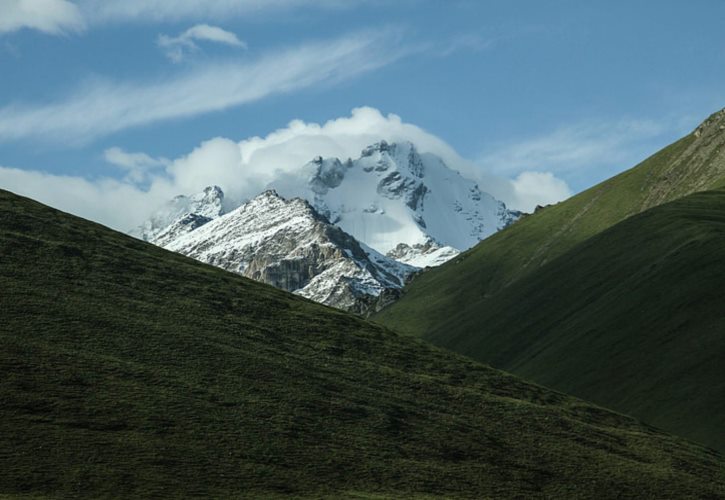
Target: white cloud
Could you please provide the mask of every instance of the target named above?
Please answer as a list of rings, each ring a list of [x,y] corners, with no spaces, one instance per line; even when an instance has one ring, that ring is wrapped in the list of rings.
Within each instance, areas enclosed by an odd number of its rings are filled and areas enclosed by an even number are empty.
[[[59,140],[85,144],[95,138],[121,130],[170,119],[187,117],[224,109],[259,100],[273,94],[285,93],[319,84],[332,84],[355,77],[391,63],[406,54],[406,49],[398,46],[396,33],[390,30],[378,30],[359,33],[324,42],[302,44],[296,48],[270,53],[250,62],[229,62],[208,64],[177,76],[143,84],[135,82],[92,81],[66,99],[45,105],[33,106],[15,104],[0,108],[0,142],[32,138]]]
[[[365,0],[182,0],[123,0],[119,1],[99,0],[80,0],[79,4],[88,17],[95,22],[114,22],[135,21],[146,22],[196,20],[222,20],[231,17],[236,17],[258,15],[262,13],[294,9],[313,8],[343,8],[360,3]]]
[[[525,170],[540,170],[553,172],[560,175],[576,172],[580,174],[584,170],[618,163],[623,167],[629,167],[638,155],[652,150],[646,142],[672,131],[672,124],[665,121],[641,120],[622,120],[613,122],[583,122],[573,126],[562,127],[552,132],[528,139],[498,146],[482,155],[478,162],[489,171],[501,174],[514,175]]]
[[[496,39],[483,38],[479,35],[470,32],[469,34],[459,35],[436,47],[431,51],[436,55],[440,57],[445,57],[457,52],[465,50],[476,52],[480,52],[489,49],[495,45]]]
[[[67,0],[3,0],[0,9],[0,34],[13,32],[24,28],[38,30],[45,33],[56,35],[82,31],[86,27],[82,14],[76,5]]]
[[[234,198],[239,201],[257,194],[262,190],[259,177],[254,174],[253,170],[243,163],[239,144],[229,139],[217,137],[204,142],[187,155],[176,159],[167,169],[167,175],[178,194],[192,194],[200,191],[205,187],[213,184],[221,186],[229,198]],[[267,165],[267,170],[273,171],[273,166]]]
[[[127,180],[136,183],[141,183],[145,182],[153,171],[169,164],[170,160],[163,158],[154,158],[144,153],[129,153],[118,147],[112,147],[104,151],[104,157],[107,162],[120,168],[127,172]]]
[[[187,52],[194,52],[200,49],[195,41],[207,41],[243,49],[247,47],[246,43],[239,39],[236,34],[208,24],[199,24],[188,29],[176,37],[172,37],[163,34],[159,35],[157,42],[159,46],[163,49],[168,58],[175,62],[180,62],[185,56]]]
[[[246,17],[257,16],[267,13],[288,10],[312,8],[327,9],[347,8],[370,0],[182,0],[124,0],[120,1],[98,0],[80,0],[79,4],[89,20],[95,23],[112,22],[149,22],[195,20],[223,20],[232,17]]]
[[[368,107],[353,109],[351,116],[331,120],[322,125],[295,120],[282,129],[275,131],[263,138],[255,137],[240,142],[242,172],[234,174],[240,186],[248,186],[248,190],[238,190],[234,183],[227,184],[227,189],[232,188],[231,194],[241,198],[251,196],[282,175],[294,174],[299,168],[315,156],[347,158],[357,158],[364,147],[381,140],[394,141],[411,141],[422,153],[432,153],[442,158],[448,166],[477,181],[482,189],[515,208],[532,209],[538,204],[546,204],[560,201],[571,194],[565,183],[550,174],[543,174],[542,190],[538,191],[526,182],[531,178],[524,177],[516,183],[505,177],[490,174],[471,161],[463,158],[443,140],[415,125],[405,122],[395,114],[383,115],[379,110]]]
[[[67,177],[0,167],[0,186],[118,229],[127,230],[141,222],[157,207],[177,194],[193,194],[212,184],[220,185],[230,199],[239,201],[256,195],[272,182],[285,176],[300,174],[302,166],[316,156],[358,157],[363,148],[382,139],[390,141],[411,141],[424,153],[428,152],[441,156],[449,166],[478,181],[482,190],[489,192],[514,208],[532,208],[537,204],[547,204],[568,196],[568,188],[551,174],[530,172],[513,180],[487,175],[471,162],[462,158],[446,143],[434,135],[391,114],[387,116],[372,108],[364,107],[353,110],[351,115],[319,124],[296,120],[264,137],[253,137],[237,142],[224,138],[215,138],[203,143],[187,155],[172,161],[157,159],[141,153],[128,153],[118,148],[106,150],[106,158],[113,163],[127,169],[143,168],[145,185],[141,186],[128,177],[121,181],[108,178],[92,181],[76,177]]]
[[[257,16],[267,13],[314,8],[323,9],[349,8],[358,4],[372,2],[378,0],[78,0],[74,2],[70,0],[2,0],[0,15],[0,35],[25,28],[38,30],[49,34],[58,35],[83,31],[87,26],[108,23],[136,22],[140,23],[218,20],[226,20],[230,18]]]
[[[516,199],[516,208],[529,213],[533,212],[537,205],[543,206],[561,201],[568,198],[573,194],[565,181],[557,178],[550,172],[535,172],[527,171],[519,174],[513,181],[513,186]]]
[[[18,194],[29,197],[54,207],[109,226],[118,229],[125,229],[130,221],[143,219],[149,208],[149,202],[154,193],[144,192],[131,183],[108,178],[92,181],[79,177],[61,176],[35,171],[29,171],[12,168],[0,167],[0,187]]]

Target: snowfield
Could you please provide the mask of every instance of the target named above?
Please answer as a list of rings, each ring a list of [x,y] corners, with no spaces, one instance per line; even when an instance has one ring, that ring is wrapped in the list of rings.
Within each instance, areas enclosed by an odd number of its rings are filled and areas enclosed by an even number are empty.
[[[315,158],[294,174],[288,174],[271,183],[268,190],[228,212],[223,211],[229,203],[220,187],[212,186],[193,196],[178,195],[131,233],[140,238],[207,263],[268,283],[328,305],[363,314],[377,310],[396,298],[407,280],[422,267],[440,265],[516,220],[520,215],[450,168],[436,155],[419,153],[412,143],[387,143],[383,141],[364,148],[359,159]]]

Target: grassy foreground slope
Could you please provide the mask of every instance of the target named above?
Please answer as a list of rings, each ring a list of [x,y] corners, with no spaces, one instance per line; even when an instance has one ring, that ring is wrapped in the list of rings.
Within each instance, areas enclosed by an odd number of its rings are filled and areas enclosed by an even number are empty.
[[[401,332],[424,337],[464,334],[458,315],[475,314],[490,297],[590,237],[637,213],[692,193],[725,185],[725,110],[712,115],[692,133],[662,150],[635,167],[565,201],[529,216],[487,239],[447,264],[418,275],[407,288],[403,297],[377,315],[377,320]],[[467,335],[478,335],[479,331],[467,331]]]
[[[717,453],[643,425],[629,418],[551,391],[359,319],[183,257],[0,190],[0,451],[0,496],[276,496],[370,496],[445,495],[463,497],[555,496],[684,498],[725,495],[725,463]]]
[[[697,193],[636,215],[593,237],[515,283],[482,304],[478,310],[458,316],[460,331],[476,333],[453,335],[442,332],[431,340],[523,377],[637,417],[651,424],[725,451],[725,305],[722,298],[725,287],[725,190]]]

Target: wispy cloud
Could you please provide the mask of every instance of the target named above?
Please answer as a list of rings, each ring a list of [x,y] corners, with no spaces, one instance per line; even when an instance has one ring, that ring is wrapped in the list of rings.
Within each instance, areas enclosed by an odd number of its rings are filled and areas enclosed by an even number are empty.
[[[559,128],[551,132],[517,141],[493,146],[481,155],[477,163],[492,172],[507,175],[514,175],[526,170],[542,170],[565,176],[579,176],[584,172],[605,167],[622,169],[631,166],[644,155],[654,150],[651,142],[661,142],[666,143],[681,132],[681,121],[677,120],[626,119],[606,122],[598,121],[588,121]]]
[[[0,142],[32,138],[71,141],[81,144],[114,132],[165,120],[183,118],[242,105],[275,94],[289,92],[319,84],[333,84],[382,67],[406,55],[410,51],[400,45],[398,33],[394,29],[362,32],[327,41],[304,44],[295,48],[271,53],[249,62],[229,62],[208,64],[161,81],[145,82],[91,81],[67,98],[45,105],[30,105],[12,104],[0,109]]]
[[[58,35],[82,31],[86,25],[81,12],[75,4],[67,0],[3,0],[0,9],[0,35],[24,29],[32,29],[51,34]]]
[[[117,0],[5,0],[1,0],[0,13],[0,35],[24,29],[32,29],[53,35],[61,35],[80,32],[87,27],[109,23],[120,23],[129,22],[138,23],[225,20],[231,18],[257,16],[269,13],[313,8],[322,9],[342,9],[377,0]]]
[[[18,47],[12,43],[8,42],[3,42],[5,43],[0,44],[0,52],[3,52],[8,55],[16,59],[20,57],[21,53]]]
[[[222,20],[231,17],[249,16],[278,11],[307,8],[346,8],[366,0],[182,0],[124,0],[120,1],[98,0],[80,0],[79,4],[89,20],[94,23],[135,21],[140,22],[175,21],[190,20]]]
[[[170,164],[170,160],[163,158],[155,158],[145,153],[134,153],[128,152],[119,147],[114,147],[104,150],[104,157],[107,162],[127,172],[126,176],[126,180],[136,184],[140,184],[149,180],[153,172]]]
[[[496,39],[485,38],[477,34],[471,33],[457,36],[435,47],[432,52],[440,57],[445,57],[460,51],[467,51],[480,52],[488,49],[494,46]]]
[[[213,26],[206,24],[198,24],[188,29],[176,37],[160,34],[157,40],[158,45],[163,49],[168,58],[177,63],[183,60],[185,56],[188,52],[195,52],[200,49],[196,42],[201,41],[211,42],[243,49],[247,49],[247,44],[238,38],[236,34],[225,30],[219,27]]]

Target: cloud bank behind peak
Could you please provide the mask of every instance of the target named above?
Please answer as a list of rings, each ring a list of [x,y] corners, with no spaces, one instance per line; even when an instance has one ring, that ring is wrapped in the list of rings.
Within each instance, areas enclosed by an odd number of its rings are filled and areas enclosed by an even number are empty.
[[[515,179],[489,175],[474,163],[461,157],[442,139],[413,124],[407,123],[395,114],[385,115],[375,108],[361,107],[353,110],[350,115],[319,124],[296,120],[264,137],[251,137],[238,142],[222,137],[216,137],[202,143],[186,155],[173,160],[157,159],[142,153],[128,153],[118,147],[105,150],[106,161],[128,172],[121,180],[112,176],[91,180],[80,177],[60,176],[39,172],[0,167],[0,186],[58,208],[124,231],[131,229],[167,200],[179,194],[190,194],[198,192],[208,185],[219,185],[231,200],[240,202],[256,195],[282,176],[304,175],[301,167],[317,156],[347,158],[356,158],[365,147],[380,140],[413,142],[421,152],[437,154],[452,168],[479,182],[480,187],[514,208],[530,210],[537,204],[547,204],[567,197],[571,194],[564,182],[545,172],[523,172]]]

